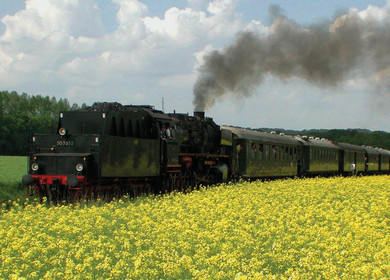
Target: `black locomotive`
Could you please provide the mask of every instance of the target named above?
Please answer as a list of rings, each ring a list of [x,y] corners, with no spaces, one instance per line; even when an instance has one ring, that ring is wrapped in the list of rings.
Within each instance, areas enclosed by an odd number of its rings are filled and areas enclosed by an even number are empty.
[[[104,195],[119,195],[124,193],[161,192],[195,187],[201,184],[207,185],[239,178],[257,179],[261,178],[368,173],[388,173],[390,169],[390,152],[378,148],[362,147],[345,143],[335,143],[325,139],[280,135],[235,127],[219,126],[210,118],[205,117],[203,112],[195,112],[193,117],[186,114],[166,114],[149,106],[122,105],[118,103],[97,103],[83,110],[63,112],[59,114],[58,134],[50,135],[35,134],[31,138],[31,149],[29,157],[29,172],[23,176],[22,182],[40,197],[46,196],[51,200],[65,200]]]

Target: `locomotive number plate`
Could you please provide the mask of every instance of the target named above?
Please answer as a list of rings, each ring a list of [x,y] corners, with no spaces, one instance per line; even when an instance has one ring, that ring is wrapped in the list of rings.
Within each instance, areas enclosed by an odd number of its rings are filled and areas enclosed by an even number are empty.
[[[72,140],[57,140],[56,145],[59,146],[74,146],[74,141]]]

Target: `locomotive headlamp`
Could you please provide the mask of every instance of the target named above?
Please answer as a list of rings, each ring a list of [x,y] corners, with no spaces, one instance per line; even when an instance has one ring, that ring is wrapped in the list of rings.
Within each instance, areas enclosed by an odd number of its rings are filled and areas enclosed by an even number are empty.
[[[59,130],[59,134],[62,136],[65,136],[67,132],[68,131],[64,128],[60,128]]]
[[[31,168],[33,171],[37,171],[39,169],[39,165],[37,163],[33,163],[31,166]]]
[[[85,167],[81,164],[77,164],[76,166],[76,170],[79,172],[81,172],[84,168]]]

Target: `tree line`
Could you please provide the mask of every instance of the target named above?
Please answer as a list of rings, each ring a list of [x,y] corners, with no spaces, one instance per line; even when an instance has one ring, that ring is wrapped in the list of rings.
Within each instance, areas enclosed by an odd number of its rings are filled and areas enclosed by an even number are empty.
[[[86,107],[85,103],[80,106],[77,104],[70,105],[69,101],[65,98],[61,98],[58,100],[54,97],[35,95],[29,95],[26,93],[19,94],[16,92],[0,91],[0,155],[26,155],[28,151],[28,137],[33,133],[44,133],[53,134],[57,129],[58,117],[59,111],[65,111],[81,109]],[[384,148],[390,150],[390,133],[382,131],[371,131],[363,129],[355,129],[305,130],[301,131],[278,129],[261,128],[260,130],[268,132],[274,131],[291,135],[304,135],[329,139],[332,141],[349,143],[359,145],[365,145]]]
[[[19,94],[16,92],[0,91],[0,155],[26,155],[28,151],[28,137],[33,133],[52,133],[57,130],[58,116],[60,111],[74,110],[86,107],[85,102],[81,107],[76,104],[70,105],[69,101],[65,98],[61,98],[58,100],[54,97],[35,95],[29,95],[26,93]]]

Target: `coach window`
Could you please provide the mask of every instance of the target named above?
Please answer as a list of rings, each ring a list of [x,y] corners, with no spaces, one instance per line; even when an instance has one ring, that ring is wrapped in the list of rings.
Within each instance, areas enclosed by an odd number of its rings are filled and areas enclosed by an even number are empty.
[[[265,145],[264,147],[265,151],[265,157],[264,158],[268,160],[271,158],[270,155],[270,146],[269,145]]]
[[[252,159],[255,159],[256,157],[256,145],[257,144],[253,143],[251,145],[251,155]]]
[[[272,159],[276,159],[277,155],[277,147],[278,146],[274,145],[272,147],[272,156],[273,154]]]
[[[264,148],[263,144],[259,144],[259,158],[262,159],[263,159],[263,152]]]
[[[271,160],[269,159],[273,158],[271,156],[272,153],[271,150],[271,146],[269,145],[265,146],[267,147],[267,159]]]

